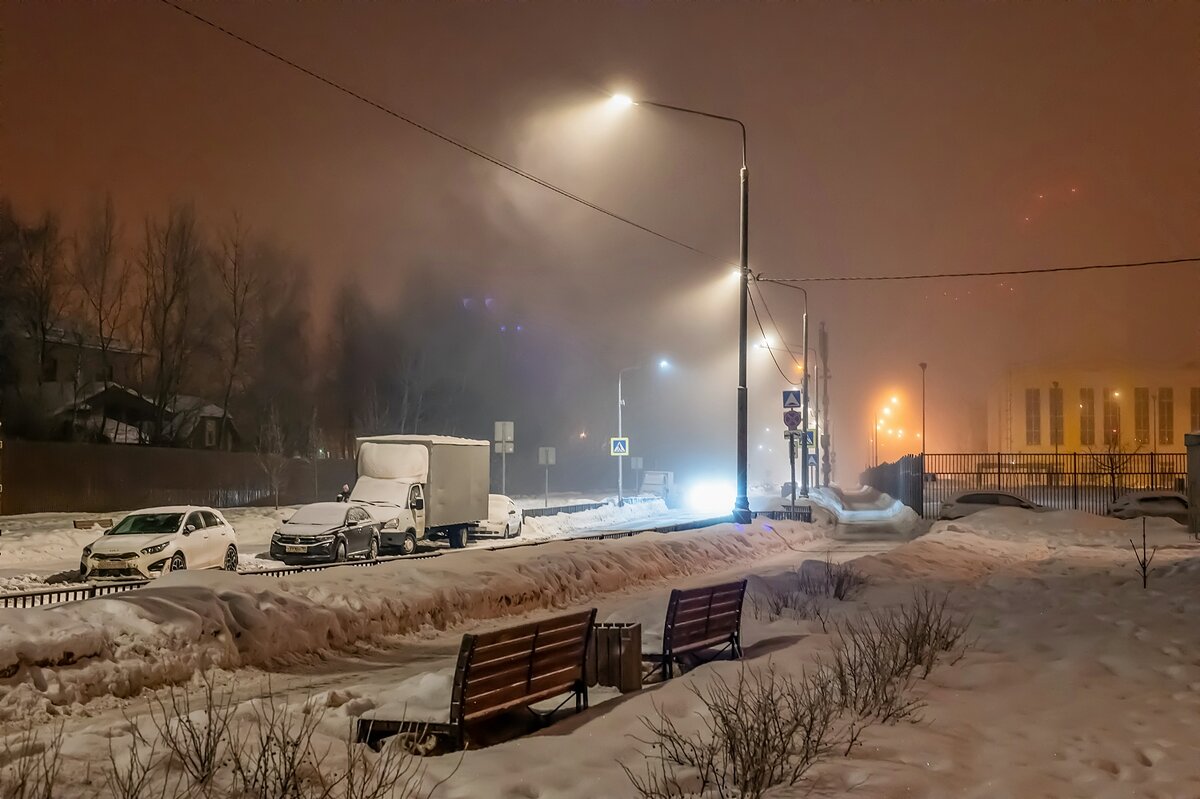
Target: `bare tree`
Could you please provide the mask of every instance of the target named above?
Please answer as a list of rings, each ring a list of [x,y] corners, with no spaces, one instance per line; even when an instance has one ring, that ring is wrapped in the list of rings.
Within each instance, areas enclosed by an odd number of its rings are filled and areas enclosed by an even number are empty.
[[[81,297],[80,310],[97,336],[101,362],[101,378],[105,387],[109,385],[113,369],[111,353],[114,342],[125,320],[126,296],[129,289],[129,270],[127,264],[120,258],[119,229],[112,197],[108,195],[102,205],[95,209],[80,238],[75,240],[74,256],[70,271],[71,277]]]
[[[254,324],[253,311],[259,306],[255,301],[262,288],[263,276],[258,261],[251,251],[247,239],[247,233],[236,213],[230,228],[222,238],[220,250],[216,257],[216,270],[222,294],[223,317],[226,339],[223,362],[225,381],[219,436],[222,448],[226,440],[230,405],[235,384],[242,376],[244,356],[253,345]]]
[[[273,494],[276,510],[280,504],[280,492],[287,465],[287,459],[284,453],[284,432],[281,425],[278,410],[272,403],[268,408],[267,413],[260,425],[257,447],[258,460]]]
[[[203,247],[194,212],[189,206],[174,206],[162,223],[147,219],[139,265],[144,295],[141,310],[141,339],[153,372],[142,378],[150,390],[155,409],[153,438],[160,443],[165,439],[167,412],[178,393],[188,367],[195,339],[195,331],[191,330],[193,289],[203,262]]]
[[[63,315],[65,296],[63,281],[63,255],[64,247],[58,220],[54,214],[47,213],[39,224],[32,228],[19,230],[20,260],[18,266],[19,304],[27,332],[37,345],[38,363],[38,383],[44,382],[51,338]]]
[[[1115,501],[1118,496],[1122,477],[1140,450],[1140,444],[1132,447],[1114,439],[1103,451],[1089,451],[1089,455],[1100,471],[1107,476],[1110,487],[1111,501]]]

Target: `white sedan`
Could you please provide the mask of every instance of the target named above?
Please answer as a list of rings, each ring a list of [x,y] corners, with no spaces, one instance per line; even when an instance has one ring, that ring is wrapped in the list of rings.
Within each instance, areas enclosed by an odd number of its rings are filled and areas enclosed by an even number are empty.
[[[1039,512],[1047,510],[1047,508],[1027,500],[1017,495],[1000,491],[973,491],[960,494],[943,503],[938,518],[942,520],[954,520],[984,510],[997,507],[1018,508]]]
[[[481,521],[475,529],[476,532],[501,536],[507,538],[519,535],[523,524],[523,513],[513,500],[503,495],[490,494],[488,519]]]
[[[1122,519],[1131,519],[1141,517],[1163,517],[1170,518],[1182,524],[1186,524],[1188,519],[1189,505],[1187,497],[1181,493],[1172,491],[1157,491],[1148,490],[1130,492],[1120,497],[1109,506],[1110,515]]]
[[[177,506],[139,510],[128,515],[101,537],[84,548],[80,565],[81,578],[150,579],[168,572],[189,569],[218,569],[237,571],[238,553],[234,531],[219,511],[206,507]]]

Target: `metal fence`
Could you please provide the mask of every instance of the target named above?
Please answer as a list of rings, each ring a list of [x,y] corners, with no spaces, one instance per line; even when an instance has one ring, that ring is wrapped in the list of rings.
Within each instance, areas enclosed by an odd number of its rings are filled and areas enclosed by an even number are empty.
[[[1112,500],[1127,492],[1137,490],[1186,490],[1186,453],[1127,453],[1106,451],[1090,453],[1034,454],[1005,453],[930,453],[923,456],[907,456],[894,463],[880,465],[863,473],[862,482],[895,497],[927,518],[937,518],[941,504],[966,491],[1002,491],[1016,494],[1035,503],[1062,510],[1071,509],[1105,515]]]
[[[29,608],[50,606],[129,591],[145,587],[153,581],[147,580],[127,580],[111,582],[80,584],[0,594],[0,608]],[[433,551],[404,556],[383,556],[378,559],[298,566],[286,566],[258,571],[241,572],[242,576],[281,577],[345,566],[369,567],[398,560],[426,559],[482,549],[489,551],[544,545],[565,540],[534,541],[498,546]],[[624,538],[647,532],[668,533],[701,528],[731,522],[731,516],[717,517],[672,524],[641,530],[620,531],[574,536],[567,540],[610,540]]]
[[[178,504],[195,504],[225,507],[269,504],[275,501],[274,490],[263,463],[255,453],[214,451],[141,446],[4,440],[0,449],[0,513],[7,515],[50,511],[109,512],[117,509]],[[281,467],[279,485],[280,503],[293,504],[333,498],[343,483],[354,483],[355,464],[348,460],[321,459],[313,461],[292,458]]]

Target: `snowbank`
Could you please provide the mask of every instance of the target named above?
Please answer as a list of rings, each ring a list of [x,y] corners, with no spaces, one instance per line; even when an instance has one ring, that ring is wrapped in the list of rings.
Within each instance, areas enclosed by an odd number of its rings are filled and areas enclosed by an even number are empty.
[[[0,719],[29,711],[31,707],[82,702],[101,695],[130,695],[144,687],[188,679],[198,668],[260,666],[341,650],[390,635],[414,633],[426,628],[443,629],[469,621],[577,604],[597,595],[655,581],[711,571],[779,552],[820,535],[820,527],[772,522],[746,528],[724,525],[706,530],[666,535],[650,533],[613,541],[569,541],[491,552],[470,550],[433,560],[395,561],[366,569],[350,566],[280,578],[249,578],[218,572],[169,574],[150,587],[106,598],[45,609],[0,610]]]
[[[643,522],[669,513],[663,500],[656,499],[651,501],[631,503],[621,506],[614,504],[576,513],[563,513],[545,517],[525,517],[522,528],[522,538],[528,540],[543,540],[566,537],[601,527],[617,527],[621,525]]]

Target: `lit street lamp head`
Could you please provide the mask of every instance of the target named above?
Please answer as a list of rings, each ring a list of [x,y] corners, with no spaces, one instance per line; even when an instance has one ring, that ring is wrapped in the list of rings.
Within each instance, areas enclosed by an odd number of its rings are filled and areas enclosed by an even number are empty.
[[[624,109],[636,104],[630,96],[623,94],[615,94],[610,98],[609,102],[612,107],[620,109]]]
[[[671,364],[668,360],[664,358],[658,362],[658,368],[661,370],[667,370],[671,368]]]

